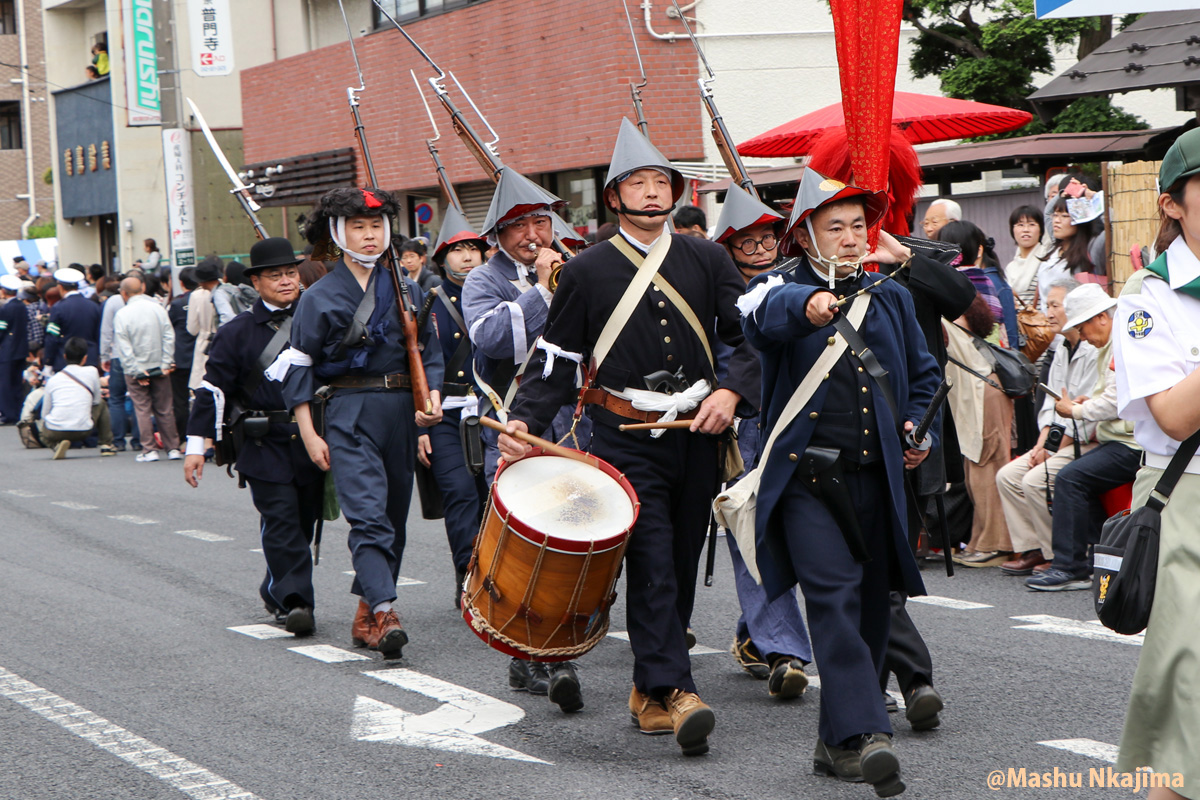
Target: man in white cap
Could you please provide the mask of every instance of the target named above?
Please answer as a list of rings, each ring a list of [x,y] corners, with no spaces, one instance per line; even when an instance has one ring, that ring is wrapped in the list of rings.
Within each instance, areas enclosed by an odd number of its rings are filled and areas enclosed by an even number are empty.
[[[22,288],[22,282],[15,274],[0,275],[0,425],[16,424],[20,418],[22,395],[22,373],[27,363],[28,352],[27,317],[25,306],[16,296]]]
[[[1061,468],[1054,482],[1052,526],[1053,561],[1049,569],[1026,579],[1026,586],[1039,591],[1062,591],[1090,589],[1092,585],[1087,548],[1098,541],[1106,514],[1101,501],[1102,494],[1134,480],[1140,467],[1143,451],[1134,438],[1133,422],[1119,419],[1117,409],[1117,384],[1112,340],[1113,318],[1117,302],[1098,285],[1088,283],[1074,289],[1065,297],[1066,329],[1078,328],[1081,337],[1097,350],[1095,384],[1090,396],[1072,396],[1064,386],[1061,390],[1062,398],[1055,405],[1055,411],[1065,418],[1093,424],[1098,445]]]
[[[670,232],[670,213],[685,191],[687,181],[627,118],[621,124],[603,195],[605,204],[619,217],[619,232],[612,238],[589,248],[566,265],[548,317],[544,335],[538,339],[510,413],[509,431],[541,430],[563,404],[578,398],[594,423],[591,452],[619,469],[635,487],[641,506],[626,549],[627,624],[634,657],[633,686],[628,704],[634,723],[646,734],[673,733],[685,756],[704,754],[716,715],[698,696],[685,643],[711,502],[720,480],[719,437],[727,431],[740,404],[749,415],[757,408],[761,373],[754,352],[746,345],[735,305],[745,285],[723,248],[708,241]],[[734,348],[723,380],[717,380],[711,349],[718,338]],[[618,426],[627,423],[668,423],[691,419],[690,426],[668,430],[622,432]],[[507,460],[520,459],[530,448],[506,433],[498,442]],[[582,393],[576,393],[576,370],[582,364],[589,365]]]
[[[48,324],[45,333],[43,363],[57,372],[67,365],[63,353],[63,345],[68,338],[78,337],[84,339],[88,345],[87,357],[90,364],[100,365],[99,345],[101,312],[100,306],[81,295],[78,289],[79,283],[84,280],[84,273],[69,267],[56,270],[54,277],[62,293],[62,299],[51,308]]]

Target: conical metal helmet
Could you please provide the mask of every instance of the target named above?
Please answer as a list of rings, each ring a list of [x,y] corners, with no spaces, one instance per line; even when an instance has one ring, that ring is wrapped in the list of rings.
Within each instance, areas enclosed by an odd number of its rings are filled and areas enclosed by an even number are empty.
[[[478,242],[485,251],[488,245],[484,237],[474,232],[466,218],[455,206],[450,205],[444,214],[432,257],[435,262],[442,264],[446,252],[450,247],[461,242]]]
[[[557,211],[565,207],[567,203],[508,166],[501,170],[493,198],[484,222],[482,235],[486,237],[494,235],[501,224],[541,208],[549,212]]]
[[[715,242],[722,243],[736,233],[759,224],[768,223],[775,224],[777,234],[785,218],[737,184],[730,184],[716,227]]]
[[[657,168],[665,171],[671,176],[673,195],[673,203],[677,203],[683,197],[686,187],[686,179],[672,164],[640,131],[628,118],[622,118],[608,173],[605,182],[605,189],[613,188],[618,180],[632,172],[644,168]]]
[[[874,192],[829,178],[810,168],[805,168],[792,211],[783,234],[780,247],[782,254],[788,256],[802,255],[803,250],[793,237],[792,232],[821,206],[861,196],[865,198],[865,213],[867,228],[873,227],[882,220],[887,210],[888,202],[886,193],[881,191]]]
[[[554,213],[551,218],[555,237],[572,250],[577,250],[581,247],[586,244],[586,240],[581,236],[574,227],[558,214]]]

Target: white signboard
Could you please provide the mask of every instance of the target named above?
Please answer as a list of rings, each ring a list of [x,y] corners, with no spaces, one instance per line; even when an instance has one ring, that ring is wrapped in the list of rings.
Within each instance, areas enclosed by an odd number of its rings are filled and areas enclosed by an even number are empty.
[[[123,14],[125,64],[126,102],[128,113],[128,126],[161,125],[161,112],[152,0],[130,0],[122,4]]]
[[[168,209],[168,219],[174,266],[178,268],[195,265],[195,216],[193,200],[193,189],[189,134],[183,129],[174,128],[162,130]]]
[[[233,30],[229,7],[229,0],[187,0],[188,25],[190,32],[193,71],[200,77],[222,76],[231,74],[234,69]]]

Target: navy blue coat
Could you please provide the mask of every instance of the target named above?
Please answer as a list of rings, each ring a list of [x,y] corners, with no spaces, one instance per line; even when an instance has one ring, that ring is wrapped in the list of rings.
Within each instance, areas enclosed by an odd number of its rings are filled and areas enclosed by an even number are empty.
[[[756,308],[742,319],[747,340],[760,351],[763,379],[763,430],[759,454],[780,414],[800,382],[827,347],[836,330],[830,325],[817,329],[807,318],[805,306],[813,293],[825,288],[803,258],[794,269],[768,272],[753,279],[747,291],[778,275],[785,283],[770,290]],[[877,287],[859,331],[886,371],[900,416],[917,424],[930,403],[942,377],[936,362],[926,347],[909,292],[890,280]],[[777,440],[761,474],[756,517],[757,562],[767,594],[774,600],[797,583],[779,520],[772,516],[798,464],[788,456],[805,451],[816,424],[809,414],[822,411],[829,384],[822,382],[808,404]],[[900,565],[904,591],[910,596],[926,593],[907,540],[907,517],[902,444],[886,400],[878,390],[872,392],[890,490],[892,533]],[[863,284],[877,283],[883,276],[867,272]]]
[[[28,316],[25,304],[15,297],[0,303],[0,361],[24,361],[29,353],[27,328],[28,324]]]
[[[177,369],[190,371],[193,360],[196,337],[187,331],[187,314],[191,291],[189,291],[172,299],[167,310],[175,335],[175,363]]]
[[[187,435],[214,438],[217,424],[216,407],[212,387],[218,388],[225,396],[225,414],[227,418],[233,401],[258,368],[258,359],[276,332],[269,324],[272,315],[260,299],[247,311],[240,314],[218,330],[210,345],[203,385],[197,389],[187,426]],[[290,483],[294,479],[301,484],[312,484],[323,474],[312,462],[298,434],[298,426],[294,423],[271,425],[269,434],[258,442],[247,440],[238,456],[235,468],[245,477],[276,483]],[[258,411],[287,411],[281,384],[263,378],[245,408]]]
[[[73,337],[80,337],[88,341],[87,364],[99,368],[99,337],[101,317],[101,306],[74,291],[51,308],[44,343],[44,363],[59,372],[67,365],[62,350],[66,341]]]
[[[459,387],[473,385],[471,349],[468,332],[459,327],[447,306],[452,305],[462,319],[462,287],[450,281],[443,281],[437,289],[437,294],[431,308],[431,314],[434,320],[444,362],[447,369],[458,350],[465,343],[467,355],[461,366],[456,369],[454,374],[445,373],[443,391],[444,396],[465,396],[465,391]]]

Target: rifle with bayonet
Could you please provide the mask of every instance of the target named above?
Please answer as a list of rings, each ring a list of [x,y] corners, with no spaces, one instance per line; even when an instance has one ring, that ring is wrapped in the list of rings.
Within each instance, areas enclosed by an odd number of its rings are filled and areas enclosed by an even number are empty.
[[[708,76],[699,78],[700,95],[711,120],[713,138],[724,163],[732,179],[755,197],[759,196],[745,166],[733,145],[731,136],[716,105],[711,85],[715,79],[715,75],[704,53],[683,12],[676,0],[672,0],[672,4],[676,10],[688,36],[702,62]]]
[[[457,209],[461,213],[463,209],[456,192],[444,166],[441,161],[438,148],[436,143],[440,140],[440,133],[419,81],[416,76],[414,71],[410,70],[410,74],[414,82],[432,126],[434,134],[433,138],[426,140],[427,147],[434,164],[443,201]]]
[[[630,82],[630,93],[637,117],[637,123],[643,135],[649,140],[649,126],[644,113],[641,95],[641,91],[648,83],[638,44],[635,30],[626,0],[622,0],[641,76],[641,82],[637,84]]]
[[[234,186],[230,193],[236,198],[251,222],[259,239],[265,239],[269,237],[265,228],[257,216],[257,211],[261,210],[261,206],[255,202],[250,192],[253,185],[247,185],[234,170],[220,147],[206,121],[196,105],[191,99],[186,98],[193,114],[212,150],[214,155]]]
[[[422,358],[417,321],[417,309],[408,288],[400,274],[400,258],[393,240],[388,245],[388,271],[392,281],[402,325],[410,377],[416,407],[428,415],[433,412],[432,400]],[[367,141],[365,128],[359,109],[359,94],[365,91],[365,83],[351,30],[342,0],[338,0],[345,25],[359,81],[359,87],[347,87],[347,96],[355,127],[355,135],[359,143],[370,185],[378,188],[377,178]]]

